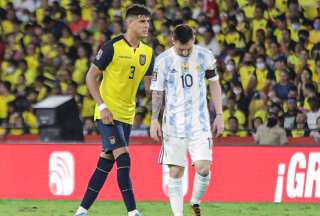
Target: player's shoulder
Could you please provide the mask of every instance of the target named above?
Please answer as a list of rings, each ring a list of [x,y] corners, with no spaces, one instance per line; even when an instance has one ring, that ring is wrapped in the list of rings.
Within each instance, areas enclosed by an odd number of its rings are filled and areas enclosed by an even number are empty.
[[[113,38],[112,39],[105,42],[101,48],[103,49],[113,47],[113,43],[114,44],[124,39],[124,36],[122,35],[118,35],[120,36],[117,36]]]
[[[140,45],[141,45],[143,49],[145,49],[149,51],[152,51],[153,53],[153,48],[148,44],[143,41],[141,41]]]
[[[170,48],[166,50],[158,55],[156,59],[158,62],[163,62],[167,60],[173,61],[172,60],[173,55],[173,51],[172,49],[174,48]]]
[[[212,54],[211,50],[208,49],[199,45],[194,45],[194,48],[197,53],[200,53],[207,56],[213,56],[213,52]]]

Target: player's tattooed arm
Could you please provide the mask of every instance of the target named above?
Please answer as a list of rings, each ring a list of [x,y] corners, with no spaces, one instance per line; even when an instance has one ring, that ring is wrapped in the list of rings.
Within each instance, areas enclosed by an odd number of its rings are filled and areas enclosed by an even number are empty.
[[[164,92],[162,91],[152,91],[152,120],[158,119],[160,111],[162,107],[163,99]]]

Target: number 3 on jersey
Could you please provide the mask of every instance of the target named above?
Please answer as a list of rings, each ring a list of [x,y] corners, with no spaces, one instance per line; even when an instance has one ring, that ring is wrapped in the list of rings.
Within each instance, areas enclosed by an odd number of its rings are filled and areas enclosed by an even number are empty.
[[[182,84],[183,88],[187,87],[191,87],[193,84],[193,78],[191,74],[186,74],[181,76]]]
[[[133,79],[134,78],[135,68],[136,70],[135,66],[131,66],[130,68],[130,72],[129,79]]]

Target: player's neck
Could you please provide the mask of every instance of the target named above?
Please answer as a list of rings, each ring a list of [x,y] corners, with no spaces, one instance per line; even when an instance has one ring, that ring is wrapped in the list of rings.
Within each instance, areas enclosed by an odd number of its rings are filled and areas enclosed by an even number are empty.
[[[124,37],[127,42],[131,47],[136,48],[138,47],[140,42],[140,38],[138,37],[133,33],[129,31],[127,31],[124,35]]]

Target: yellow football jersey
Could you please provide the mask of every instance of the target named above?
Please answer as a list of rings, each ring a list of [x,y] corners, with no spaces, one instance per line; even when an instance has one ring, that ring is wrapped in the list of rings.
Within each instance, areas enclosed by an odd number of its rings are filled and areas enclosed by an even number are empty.
[[[106,104],[113,115],[113,119],[129,124],[133,123],[135,112],[135,99],[138,88],[141,81],[145,75],[151,76],[153,70],[154,60],[153,52],[152,48],[142,42],[139,45],[135,50],[126,40],[123,35],[120,35],[105,44],[98,52],[93,62],[93,64],[103,72],[103,78],[100,87],[100,93],[103,100]],[[100,119],[100,112],[96,105],[95,114],[95,119]]]

